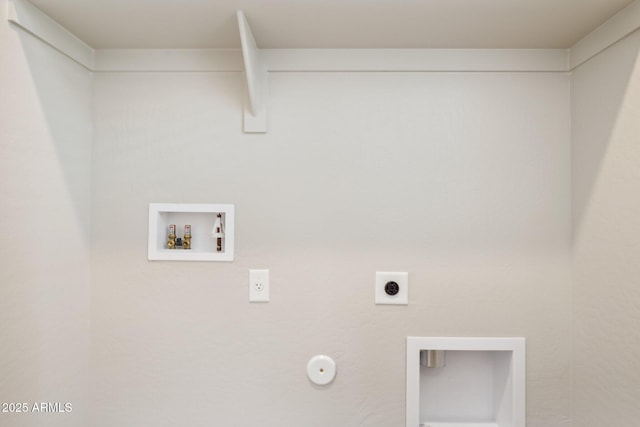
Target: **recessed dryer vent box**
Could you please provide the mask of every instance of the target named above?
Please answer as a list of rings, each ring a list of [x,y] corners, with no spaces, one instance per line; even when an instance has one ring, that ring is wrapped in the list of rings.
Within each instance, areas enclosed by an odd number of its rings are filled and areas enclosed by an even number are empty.
[[[525,338],[449,338],[407,337],[407,402],[406,427],[525,427]]]
[[[150,203],[149,208],[148,260],[196,261],[234,261],[234,204],[190,204]],[[184,239],[184,225],[191,225],[191,249],[177,246],[173,249],[167,248],[168,232],[170,224],[176,225],[176,238]],[[224,236],[220,237],[213,234],[213,230],[218,214],[222,215],[220,221],[223,227]]]

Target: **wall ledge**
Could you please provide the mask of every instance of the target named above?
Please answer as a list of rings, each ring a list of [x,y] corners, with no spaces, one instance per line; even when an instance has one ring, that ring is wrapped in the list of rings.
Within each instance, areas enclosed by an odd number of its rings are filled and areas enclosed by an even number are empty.
[[[8,21],[44,42],[89,70],[93,72],[95,50],[89,46],[65,28],[52,19],[29,2],[24,0],[8,0],[7,5],[7,17]]]
[[[564,49],[260,49],[260,55],[267,72],[564,72],[569,70],[568,51]],[[95,71],[99,72],[154,71],[201,71],[244,72],[242,50],[166,50],[124,49],[122,50],[96,50]]]
[[[571,71],[614,44],[640,28],[640,0],[636,0],[582,39],[569,49],[260,49],[260,55],[267,72],[477,72],[558,72]],[[101,72],[134,71],[204,71],[243,72],[244,68],[241,50],[201,49],[117,49],[95,50],[26,0],[7,0],[7,18],[9,22],[31,34],[91,71]]]
[[[640,1],[637,0],[601,25],[574,45],[570,50],[570,70],[573,70],[614,44],[626,37],[640,28]]]

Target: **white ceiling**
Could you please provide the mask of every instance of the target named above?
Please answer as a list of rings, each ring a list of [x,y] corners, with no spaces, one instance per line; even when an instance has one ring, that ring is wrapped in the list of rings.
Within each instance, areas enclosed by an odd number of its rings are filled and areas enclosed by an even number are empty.
[[[94,48],[240,48],[235,11],[244,10],[259,47],[264,48],[568,48],[634,0],[30,0],[38,7]]]

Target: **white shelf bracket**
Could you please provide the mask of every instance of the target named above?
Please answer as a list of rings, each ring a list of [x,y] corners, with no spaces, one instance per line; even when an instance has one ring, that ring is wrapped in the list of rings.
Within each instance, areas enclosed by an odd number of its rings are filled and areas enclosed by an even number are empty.
[[[244,133],[267,133],[267,113],[266,108],[268,80],[268,73],[264,64],[261,59],[260,50],[257,45],[243,11],[238,10],[237,13],[244,63],[245,73],[247,81],[247,95],[244,102]]]

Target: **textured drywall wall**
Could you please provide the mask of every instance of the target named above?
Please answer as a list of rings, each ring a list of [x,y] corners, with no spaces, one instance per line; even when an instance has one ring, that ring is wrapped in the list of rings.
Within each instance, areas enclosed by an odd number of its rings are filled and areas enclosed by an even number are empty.
[[[92,386],[94,407],[92,426],[222,425],[239,426],[404,426],[406,336],[526,336],[528,427],[569,426],[570,382],[570,76],[557,73],[271,73],[268,135],[242,134],[243,75],[235,73],[99,73],[94,76],[95,141],[92,156]],[[234,263],[150,262],[146,259],[148,203],[152,202],[231,203],[236,204],[236,259]],[[374,273],[385,270],[410,272],[409,306],[374,306]],[[321,352],[336,358],[338,377],[328,388],[314,388],[304,375],[308,358]],[[247,284],[249,267],[271,270],[271,303],[249,304]]]
[[[0,403],[27,403],[28,413],[0,413],[0,425],[8,427],[27,426],[86,426],[89,347],[89,257],[91,110],[91,74],[56,51],[6,21],[7,0],[0,0],[0,232],[2,240],[0,247]],[[48,409],[72,409],[70,413],[33,412],[33,404],[53,403]]]
[[[640,295],[640,264],[638,260],[640,236],[640,106],[640,74],[638,54],[640,50],[640,33],[636,32],[578,68],[572,77],[572,111],[573,133],[572,142],[574,273],[574,426],[586,427],[607,425],[624,426],[637,425],[640,418]]]

